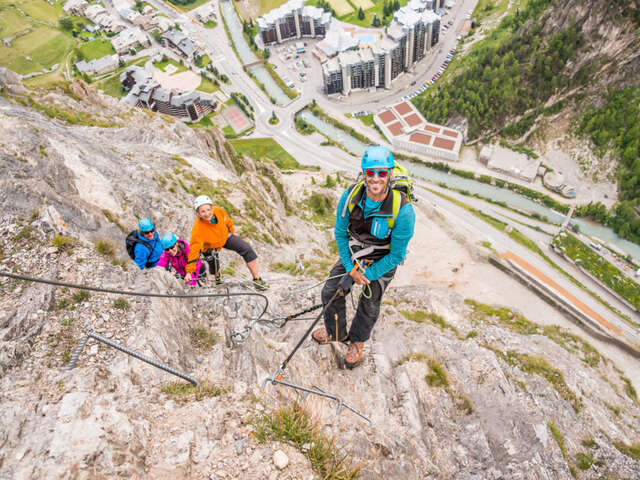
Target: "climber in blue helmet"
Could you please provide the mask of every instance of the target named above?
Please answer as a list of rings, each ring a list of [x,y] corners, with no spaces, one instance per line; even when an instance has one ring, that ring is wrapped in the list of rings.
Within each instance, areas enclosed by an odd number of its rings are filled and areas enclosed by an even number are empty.
[[[347,332],[345,296],[339,296],[326,308],[324,316],[325,326],[314,331],[311,337],[320,344],[326,344],[333,341],[350,342],[344,359],[346,368],[352,368],[362,361],[364,344],[370,337],[373,328],[378,318],[383,294],[396,272],[396,268],[405,258],[408,244],[414,233],[415,214],[411,204],[403,192],[390,188],[395,163],[392,152],[384,146],[373,146],[364,151],[361,163],[361,168],[363,179],[348,187],[342,195],[338,204],[334,232],[340,256],[340,260],[332,268],[329,279],[322,289],[322,300],[325,305],[342,286],[341,281],[347,272],[356,284],[363,286],[363,293],[360,297],[356,313]]]
[[[140,269],[151,268],[155,267],[164,251],[158,234],[153,223],[150,219],[145,217],[138,222],[138,229],[130,232],[126,239],[126,247],[129,255]]]

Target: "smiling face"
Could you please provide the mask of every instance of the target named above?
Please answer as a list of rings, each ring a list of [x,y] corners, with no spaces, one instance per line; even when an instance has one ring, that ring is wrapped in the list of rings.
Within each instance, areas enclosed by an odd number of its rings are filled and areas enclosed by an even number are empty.
[[[154,238],[155,230],[149,230],[151,231],[144,232],[140,232],[141,235],[145,238],[150,240]]]
[[[387,190],[391,175],[391,172],[387,169],[372,169],[376,174],[372,176],[367,176],[365,173],[365,181],[367,189],[367,194],[371,199],[375,201],[379,201],[383,200]],[[377,172],[384,171],[388,172],[385,178],[381,178]]]
[[[176,242],[173,246],[165,250],[168,254],[172,256],[176,256],[177,254],[178,247]]]
[[[199,207],[196,211],[197,215],[201,220],[206,221],[210,221],[213,217],[213,206],[210,204],[204,204]]]

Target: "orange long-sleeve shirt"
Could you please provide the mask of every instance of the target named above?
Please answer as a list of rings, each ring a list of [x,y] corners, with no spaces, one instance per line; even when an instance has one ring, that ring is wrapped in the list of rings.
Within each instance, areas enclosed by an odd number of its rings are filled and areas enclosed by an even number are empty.
[[[205,251],[211,249],[218,249],[224,246],[230,233],[234,234],[235,230],[232,221],[224,209],[214,206],[213,213],[218,222],[213,224],[208,221],[204,221],[197,217],[192,229],[190,241],[190,248],[188,258],[188,262],[185,269],[187,273],[192,273],[195,271],[196,263],[201,251]]]

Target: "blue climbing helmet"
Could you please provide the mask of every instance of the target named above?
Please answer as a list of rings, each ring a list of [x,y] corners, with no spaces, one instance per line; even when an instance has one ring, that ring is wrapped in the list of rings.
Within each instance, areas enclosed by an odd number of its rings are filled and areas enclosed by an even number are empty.
[[[161,243],[164,250],[170,249],[171,248],[175,245],[177,241],[177,237],[172,233],[169,233],[164,235],[161,239]]]
[[[373,146],[366,149],[362,157],[361,164],[361,170],[372,169],[394,169],[394,158],[392,152],[387,148],[383,146]]]
[[[139,232],[144,233],[151,231],[155,228],[153,223],[149,218],[145,217],[140,220],[138,224]]]

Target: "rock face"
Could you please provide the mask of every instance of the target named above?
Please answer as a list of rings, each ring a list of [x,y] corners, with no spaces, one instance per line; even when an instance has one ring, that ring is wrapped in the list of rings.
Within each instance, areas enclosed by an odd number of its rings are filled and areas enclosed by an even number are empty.
[[[256,414],[298,402],[345,454],[361,467],[361,479],[505,479],[640,478],[640,462],[626,446],[640,443],[640,412],[633,387],[617,367],[585,341],[559,328],[543,327],[511,310],[467,301],[452,289],[423,284],[390,288],[362,365],[351,371],[343,369],[344,345],[304,344],[284,373],[287,381],[330,391],[372,420],[372,426],[344,407],[336,415],[336,402],[311,395],[304,401],[293,389],[272,385],[260,388],[305,332],[309,322],[294,321],[281,328],[257,322],[245,341],[233,346],[231,333],[253,324],[264,308],[264,300],[256,295],[181,299],[109,295],[5,279],[0,280],[0,478],[312,478],[318,474],[306,456],[311,444],[300,449],[274,440],[260,443],[252,430]],[[227,293],[227,289],[189,289],[162,269],[140,272],[128,260],[122,263],[124,234],[139,216],[151,215],[163,232],[171,230],[187,236],[192,219],[189,199],[210,185],[258,252],[270,285],[265,320],[298,312],[318,302],[319,289],[308,272],[296,277],[274,271],[313,252],[323,276],[331,259],[317,260],[328,249],[329,235],[324,229],[287,212],[286,202],[304,202],[312,173],[282,175],[275,169],[238,157],[217,133],[203,133],[143,112],[124,113],[107,103],[95,105],[48,91],[48,100],[37,96],[34,101],[77,109],[97,118],[131,116],[126,127],[73,125],[49,118],[15,99],[0,99],[1,170],[0,269],[68,282],[124,290],[177,293]],[[190,391],[182,380],[91,339],[71,372],[63,369],[87,329],[198,378],[203,386]],[[223,251],[226,287],[230,293],[249,293],[239,258]],[[421,222],[445,220],[428,219],[420,209]],[[340,191],[323,192],[335,200]],[[327,174],[317,174],[316,185]]]

